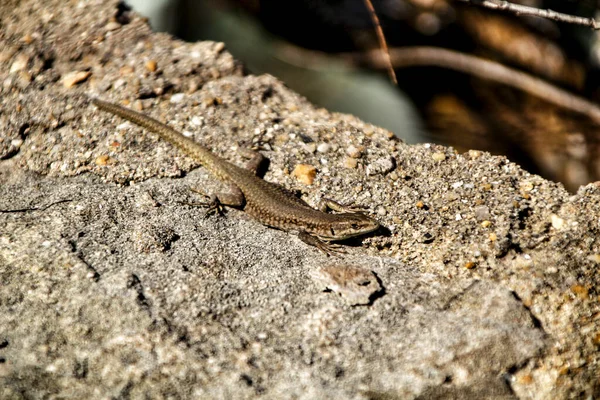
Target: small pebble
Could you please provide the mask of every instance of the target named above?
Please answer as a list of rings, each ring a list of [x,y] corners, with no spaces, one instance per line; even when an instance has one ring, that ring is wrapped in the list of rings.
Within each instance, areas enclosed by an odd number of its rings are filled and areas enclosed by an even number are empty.
[[[119,72],[120,76],[126,76],[131,74],[134,72],[134,68],[130,65],[126,65],[119,68]]]
[[[191,120],[191,123],[195,126],[199,126],[199,127],[203,125],[204,121],[203,117],[195,116],[193,116]]]
[[[579,298],[584,300],[589,298],[589,291],[587,287],[583,285],[572,285],[571,289]]]
[[[360,149],[352,145],[346,149],[346,154],[353,158],[357,158],[361,157],[362,153],[364,149],[361,145]]]
[[[527,385],[533,383],[533,376],[530,374],[528,373],[523,375],[518,378],[518,382],[521,384]]]
[[[98,156],[95,160],[95,164],[99,166],[103,166],[107,165],[110,161],[110,156],[106,155],[100,155],[102,156]]]
[[[155,72],[157,69],[157,62],[154,60],[150,60],[146,62],[145,66],[147,70],[151,72]]]
[[[596,263],[600,263],[600,254],[594,254],[587,256],[587,258],[588,260]]]
[[[115,21],[110,21],[112,22],[107,23],[105,27],[106,30],[109,31],[113,31],[119,29],[121,26],[122,25]]]
[[[185,94],[183,93],[176,93],[171,96],[170,101],[172,103],[177,103],[181,102],[184,98]]]
[[[396,164],[394,158],[391,156],[387,156],[378,159],[370,163],[366,168],[366,173],[368,176],[380,174],[378,175],[384,175],[390,172],[395,169]]]
[[[62,81],[64,88],[71,88],[77,84],[85,81],[93,74],[89,71],[74,71],[69,73],[68,73],[63,77]]]
[[[331,145],[327,143],[322,143],[318,145],[317,150],[320,153],[326,153],[331,149]]]
[[[28,34],[25,34],[22,38],[23,43],[28,44],[32,43],[34,39],[32,35]]]
[[[563,219],[559,217],[555,214],[552,214],[550,217],[552,227],[557,230],[561,230],[564,227],[565,223],[564,219]]]
[[[435,161],[443,161],[446,159],[446,155],[444,153],[440,152],[436,152],[432,154],[432,159]]]
[[[471,269],[475,268],[476,264],[476,263],[472,261],[468,261],[470,262],[465,263],[464,267],[467,269]]]
[[[534,187],[533,183],[528,181],[524,181],[526,182],[521,182],[520,187],[521,191],[527,192],[532,190]]]
[[[214,45],[213,49],[215,53],[219,53],[223,51],[225,48],[225,43],[221,42],[216,42]]]
[[[350,157],[346,157],[344,161],[344,167],[346,168],[353,169],[357,168],[358,164],[358,160],[355,158]]]
[[[305,149],[310,153],[315,153],[317,149],[316,143],[312,142],[311,143],[305,144]]]
[[[480,151],[476,150],[469,150],[468,153],[471,159],[475,160],[476,159],[480,157],[482,153]]]
[[[314,166],[307,164],[298,164],[293,170],[291,175],[295,177],[299,181],[303,183],[308,185],[312,184],[316,176],[316,169]]]
[[[22,70],[26,68],[28,64],[29,60],[28,56],[24,54],[19,54],[15,59],[10,68],[9,73],[14,73]]]

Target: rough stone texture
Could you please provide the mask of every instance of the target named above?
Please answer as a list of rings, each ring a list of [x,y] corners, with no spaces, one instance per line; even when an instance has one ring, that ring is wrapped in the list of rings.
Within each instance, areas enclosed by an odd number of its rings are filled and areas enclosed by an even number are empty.
[[[109,1],[4,1],[0,7],[0,398],[303,398],[373,399],[418,398],[492,398],[555,399],[600,397],[600,334],[599,279],[600,186],[591,184],[571,197],[561,186],[526,173],[503,158],[477,152],[458,155],[452,149],[431,145],[407,146],[383,130],[346,116],[315,108],[271,76],[247,76],[220,43],[183,43],[150,31],[144,20]],[[190,204],[201,200],[188,187],[220,188],[202,167],[158,139],[87,104],[84,93],[123,103],[167,121],[230,160],[242,162],[235,149],[260,144],[272,163],[265,178],[300,192],[313,205],[324,196],[365,206],[387,229],[349,245],[347,254],[331,260],[289,234],[263,226],[234,209],[225,216],[204,216],[203,210]],[[373,272],[381,288],[367,305],[353,306],[318,282],[312,277],[332,265]],[[317,167],[314,185],[306,186],[289,175],[298,163]],[[341,283],[342,273],[335,275],[337,287],[348,289],[358,282]]]

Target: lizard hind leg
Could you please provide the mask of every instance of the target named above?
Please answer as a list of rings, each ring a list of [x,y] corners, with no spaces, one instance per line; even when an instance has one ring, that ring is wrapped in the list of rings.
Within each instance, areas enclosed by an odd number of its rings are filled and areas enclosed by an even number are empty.
[[[240,154],[245,158],[249,160],[246,164],[244,168],[254,173],[255,175],[262,176],[264,171],[266,168],[267,160],[265,156],[258,152],[247,148],[239,149]]]
[[[325,212],[332,210],[337,212],[341,212],[354,213],[361,212],[364,208],[364,207],[353,205],[343,205],[333,200],[326,198],[322,198],[319,203],[318,208],[320,211]]]

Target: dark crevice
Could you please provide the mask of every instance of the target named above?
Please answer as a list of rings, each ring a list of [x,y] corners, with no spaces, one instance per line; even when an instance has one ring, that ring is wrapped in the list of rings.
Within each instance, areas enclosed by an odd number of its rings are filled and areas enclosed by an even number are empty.
[[[545,332],[541,321],[534,315],[529,307],[524,304],[524,303],[517,293],[513,291],[511,291],[512,296],[527,310],[532,320],[532,322],[535,328],[541,330]]]
[[[131,274],[127,284],[127,288],[135,290],[137,294],[137,303],[151,315],[151,307],[150,300],[145,296],[143,286],[139,277],[135,274]]]

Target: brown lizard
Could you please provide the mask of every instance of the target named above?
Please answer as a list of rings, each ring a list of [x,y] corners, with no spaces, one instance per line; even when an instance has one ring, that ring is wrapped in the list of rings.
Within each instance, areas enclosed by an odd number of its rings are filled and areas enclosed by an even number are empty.
[[[375,219],[328,199],[323,199],[319,210],[311,208],[307,203],[286,191],[283,187],[266,181],[255,175],[264,157],[259,153],[252,152],[253,158],[246,169],[237,166],[218,156],[203,146],[188,138],[172,128],[150,117],[118,105],[92,97],[92,102],[99,108],[128,120],[160,136],[198,161],[220,180],[231,184],[232,192],[211,196],[210,207],[214,209],[222,205],[240,208],[260,222],[268,226],[297,234],[300,239],[329,255],[340,248],[330,243],[369,233],[379,229],[380,225]],[[327,213],[327,208],[341,213],[335,214]]]

